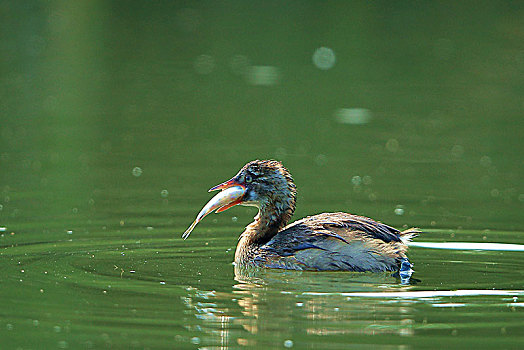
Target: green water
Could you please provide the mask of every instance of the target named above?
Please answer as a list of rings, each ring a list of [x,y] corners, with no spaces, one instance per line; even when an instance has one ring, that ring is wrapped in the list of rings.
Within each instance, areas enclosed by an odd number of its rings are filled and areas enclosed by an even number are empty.
[[[312,348],[324,349],[373,346],[377,348],[519,348],[524,346],[524,252],[411,248],[409,255],[415,271],[409,284],[383,274],[320,273],[268,270],[251,277],[236,275],[231,263],[238,235],[257,212],[240,206],[205,218],[185,242],[179,238],[211,195],[206,190],[234,175],[249,159],[278,158],[291,170],[299,191],[295,219],[320,212],[343,211],[366,215],[399,228],[416,226],[425,231],[416,241],[524,244],[523,132],[524,98],[524,5],[509,1],[435,3],[374,1],[360,2],[125,2],[87,1],[0,1],[0,341],[0,349],[83,348]]]

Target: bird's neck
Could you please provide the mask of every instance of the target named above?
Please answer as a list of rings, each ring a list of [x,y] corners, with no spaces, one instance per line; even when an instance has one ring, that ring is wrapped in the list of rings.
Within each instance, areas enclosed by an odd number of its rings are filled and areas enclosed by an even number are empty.
[[[240,237],[235,256],[235,260],[241,259],[251,247],[262,245],[266,243],[278,233],[281,229],[285,227],[293,215],[295,208],[295,198],[291,194],[290,196],[264,203],[259,203],[259,211],[253,222],[247,226],[245,230]]]

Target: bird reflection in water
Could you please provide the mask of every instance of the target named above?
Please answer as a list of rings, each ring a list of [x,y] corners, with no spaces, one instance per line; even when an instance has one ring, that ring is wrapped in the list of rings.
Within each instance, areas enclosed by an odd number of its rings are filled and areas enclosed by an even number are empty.
[[[189,288],[187,297],[183,298],[184,304],[199,321],[200,329],[208,335],[214,346],[224,349],[240,345],[257,345],[266,334],[273,339],[285,339],[290,336],[285,328],[275,330],[276,324],[292,325],[302,330],[307,335],[342,335],[346,334],[365,335],[391,334],[408,336],[413,334],[413,317],[412,302],[400,300],[349,297],[339,291],[351,292],[406,291],[411,289],[411,285],[402,285],[400,280],[389,273],[357,273],[290,271],[283,272],[278,270],[258,269],[247,270],[235,268],[235,281],[230,292],[202,291],[195,288]]]

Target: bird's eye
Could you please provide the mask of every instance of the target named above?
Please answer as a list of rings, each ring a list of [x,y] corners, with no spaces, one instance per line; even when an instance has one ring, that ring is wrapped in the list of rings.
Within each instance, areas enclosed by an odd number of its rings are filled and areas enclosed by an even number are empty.
[[[250,175],[246,175],[245,178],[245,182],[247,183],[251,183],[252,181],[252,177]]]

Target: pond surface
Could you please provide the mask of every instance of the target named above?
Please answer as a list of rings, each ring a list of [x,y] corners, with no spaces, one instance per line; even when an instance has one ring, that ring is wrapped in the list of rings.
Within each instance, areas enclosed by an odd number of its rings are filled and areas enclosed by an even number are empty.
[[[323,349],[368,348],[524,348],[524,182],[523,143],[524,87],[524,8],[517,2],[492,1],[484,6],[379,2],[288,3],[264,2],[263,6],[244,2],[183,4],[176,2],[77,1],[73,3],[0,1],[0,52],[0,290],[3,304],[0,314],[1,349],[198,348],[312,348]],[[408,252],[415,272],[408,281],[385,274],[264,270],[247,276],[236,273],[232,261],[238,235],[257,213],[253,208],[236,207],[204,219],[185,242],[180,237],[209,198],[208,188],[232,177],[248,160],[279,158],[293,175],[299,191],[295,219],[322,212],[343,211],[368,216],[401,229],[414,226],[423,231]]]

